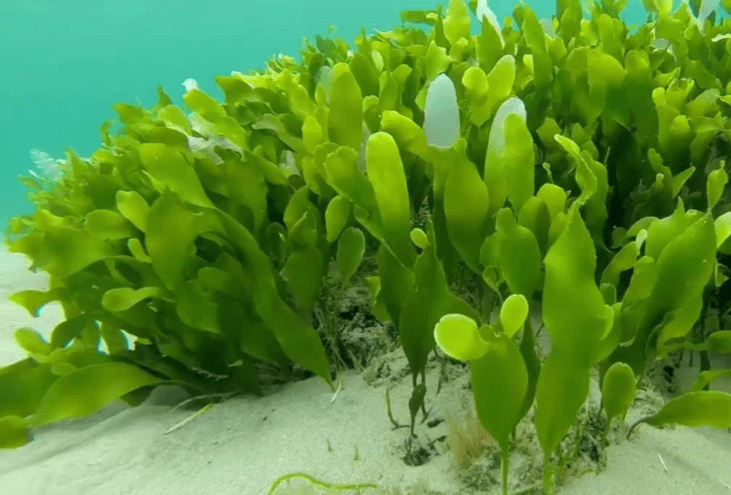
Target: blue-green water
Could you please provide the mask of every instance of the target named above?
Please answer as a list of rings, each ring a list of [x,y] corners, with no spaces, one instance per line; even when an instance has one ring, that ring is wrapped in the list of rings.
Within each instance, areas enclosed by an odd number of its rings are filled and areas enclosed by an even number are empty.
[[[181,84],[187,78],[196,79],[203,90],[221,98],[213,79],[215,75],[260,68],[271,55],[281,53],[297,56],[302,39],[327,34],[328,25],[338,26],[335,34],[351,44],[360,28],[388,30],[400,23],[399,14],[401,10],[434,8],[438,3],[448,4],[448,0],[385,0],[357,1],[319,0],[206,0],[201,2],[160,0],[1,0],[0,5],[0,178],[0,227],[4,228],[8,217],[34,211],[17,176],[34,167],[29,153],[34,147],[60,159],[69,146],[81,156],[89,156],[100,146],[99,126],[104,121],[115,117],[110,105],[119,102],[154,104],[157,98],[156,87],[161,84],[179,105],[184,88]],[[639,0],[633,0],[625,12],[625,23],[642,23],[646,17]],[[549,17],[555,11],[555,2],[528,2],[540,17]],[[513,1],[492,1],[488,3],[500,19],[512,12]],[[475,33],[478,21],[473,17]]]

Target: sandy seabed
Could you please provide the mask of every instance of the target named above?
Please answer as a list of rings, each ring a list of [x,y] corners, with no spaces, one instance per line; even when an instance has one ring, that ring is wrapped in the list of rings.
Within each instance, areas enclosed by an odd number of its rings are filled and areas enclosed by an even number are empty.
[[[390,379],[368,380],[354,370],[344,373],[344,387],[335,395],[317,378],[270,387],[264,397],[240,397],[217,405],[178,428],[168,431],[191,416],[196,409],[173,408],[187,397],[178,387],[159,387],[142,406],[133,409],[116,402],[93,415],[35,430],[33,442],[16,450],[0,451],[0,492],[4,495],[261,495],[267,493],[271,484],[283,474],[301,472],[334,484],[374,483],[382,487],[400,487],[405,494],[410,487],[427,484],[430,493],[454,494],[499,493],[499,486],[488,483],[498,467],[478,463],[461,473],[444,440],[448,436],[450,420],[461,417],[466,406],[471,408],[466,369],[434,396],[440,369],[431,365],[427,375],[429,420],[416,428],[422,443],[434,446],[425,465],[408,466],[403,461],[409,428],[394,429],[386,411],[385,390],[388,385],[393,416],[400,424],[408,423],[411,382],[403,353],[397,349],[380,360],[379,368],[393,370]],[[654,428],[642,424],[628,441],[623,437],[627,425],[616,427],[606,454],[607,466],[599,475],[592,473],[572,477],[556,491],[560,495],[675,495],[731,495],[731,432],[709,428]],[[25,258],[0,249],[0,367],[25,358],[12,337],[15,329],[28,326],[48,335],[64,316],[56,302],[45,307],[35,320],[22,308],[6,300],[9,294],[22,289],[47,289],[46,275],[28,272]],[[539,472],[542,461],[532,428],[527,422],[518,438],[532,445],[511,456],[511,476],[517,488]],[[661,405],[658,395],[648,391],[640,394],[625,421],[629,424]],[[687,366],[679,376],[679,388],[688,387],[697,371]],[[282,489],[276,493],[319,493],[323,492]],[[729,381],[714,384],[714,388],[731,391]],[[590,399],[598,395],[598,386],[594,379]],[[487,484],[480,488],[480,476]]]

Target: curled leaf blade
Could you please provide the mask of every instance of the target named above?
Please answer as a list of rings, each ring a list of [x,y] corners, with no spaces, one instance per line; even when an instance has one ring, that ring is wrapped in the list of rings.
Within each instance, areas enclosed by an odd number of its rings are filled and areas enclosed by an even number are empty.
[[[184,159],[182,155],[166,145],[157,143],[144,143],[139,146],[138,150],[141,161],[150,175],[167,186],[184,200],[194,205],[211,208],[215,207],[208,197],[193,167]]]
[[[109,311],[125,311],[145,299],[160,296],[160,287],[144,287],[136,290],[128,287],[123,287],[106,291],[102,299],[102,305]]]

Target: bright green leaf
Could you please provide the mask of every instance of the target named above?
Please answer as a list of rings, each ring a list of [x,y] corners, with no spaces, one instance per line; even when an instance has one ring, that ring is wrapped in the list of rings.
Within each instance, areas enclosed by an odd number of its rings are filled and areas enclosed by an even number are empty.
[[[506,180],[506,161],[510,152],[507,148],[506,122],[509,115],[517,115],[521,120],[526,121],[526,113],[525,106],[519,98],[513,97],[507,100],[501,105],[496,114],[489,132],[488,145],[485,161],[483,179],[488,188],[490,204],[490,215],[496,213],[503,205],[508,196],[508,192]]]
[[[512,294],[504,301],[500,311],[500,320],[504,333],[511,338],[522,328],[528,316],[528,300],[521,294]]]
[[[673,399],[666,403],[657,414],[641,421],[657,427],[669,424],[675,424],[693,427],[702,426],[710,426],[721,429],[731,427],[731,394],[718,391],[694,391]]]
[[[565,190],[560,187],[553,184],[544,184],[539,190],[536,195],[539,199],[543,200],[549,210],[551,221],[555,219],[559,213],[565,213],[566,209],[566,204],[567,194]]]
[[[415,259],[415,252],[410,239],[411,223],[411,210],[405,172],[396,143],[388,133],[379,132],[374,134],[369,138],[366,157],[368,176],[373,188],[383,224],[383,231],[386,242],[399,260],[406,267],[412,267]]]
[[[708,175],[707,184],[708,207],[711,211],[716,205],[722,196],[726,185],[728,181],[728,175],[723,167],[718,169],[713,171]]]
[[[487,352],[488,344],[481,336],[476,322],[469,317],[459,314],[447,314],[440,319],[434,329],[434,337],[437,344],[446,354],[453,358],[465,361],[469,361],[481,358]]]
[[[32,357],[38,356],[41,357],[48,356],[52,349],[50,345],[43,337],[40,333],[29,328],[20,328],[15,331],[14,336],[16,343]]]
[[[516,294],[521,294],[528,298],[532,298],[533,292],[538,286],[541,278],[541,256],[538,242],[530,230],[517,224],[511,210],[507,208],[503,208],[498,212],[496,225],[497,229],[497,256],[502,274],[511,291]]]
[[[362,108],[362,93],[357,81],[347,64],[339,63],[333,67],[333,77],[330,90],[330,103],[329,124],[332,141],[342,146],[347,146],[357,151],[361,148],[363,115]]]
[[[183,99],[186,105],[193,111],[197,113],[206,120],[210,122],[216,122],[218,119],[226,116],[225,109],[214,99],[199,89],[194,88],[184,94]]]
[[[189,280],[178,288],[177,295],[178,297],[175,306],[176,313],[182,322],[186,325],[192,328],[201,330],[215,334],[220,334],[221,330],[219,324],[219,308],[217,303],[209,299],[204,290],[202,282],[197,279]]]
[[[429,232],[430,246],[418,256],[414,268],[414,290],[410,293],[401,309],[398,322],[399,335],[413,375],[424,372],[429,352],[435,348],[434,331],[435,326],[444,315],[453,313],[467,316],[473,319],[477,317],[473,309],[460,298],[450,292],[443,268],[437,257],[432,227],[430,225]]]
[[[370,212],[375,209],[377,204],[373,186],[366,176],[358,169],[357,164],[358,155],[354,150],[344,147],[339,147],[337,151],[328,155],[325,162],[325,166],[331,185],[339,194],[348,198],[356,205]]]
[[[16,416],[7,416],[0,418],[0,449],[14,449],[29,443],[32,439],[29,428],[29,424],[26,419]]]
[[[415,245],[421,249],[427,249],[430,243],[426,234],[422,229],[418,228],[413,228],[410,234],[412,241]]]
[[[487,187],[481,179],[479,172],[473,163],[464,156],[452,163],[444,189],[444,208],[449,236],[451,242],[467,265],[475,271],[478,266],[480,248],[485,238],[487,225],[486,221],[490,204]]]
[[[208,198],[194,169],[181,155],[163,144],[145,143],[139,146],[140,159],[150,175],[163,183],[184,200],[194,205],[213,208],[214,206]]]
[[[483,327],[482,332],[486,337],[486,352],[479,358],[470,362],[471,383],[478,417],[483,426],[498,442],[505,458],[507,456],[509,445],[509,436],[518,423],[528,387],[528,373],[523,357],[513,340],[503,333],[496,334],[488,327]],[[500,403],[500,408],[494,405]]]
[[[470,39],[470,22],[469,13],[465,4],[464,0],[450,0],[446,15],[443,22],[444,28],[444,33],[451,46],[453,45],[461,38]]]
[[[116,200],[117,202],[117,207],[122,214],[126,218],[136,227],[144,233],[147,229],[147,218],[149,213],[150,207],[143,197],[137,191],[120,191],[117,192]]]
[[[323,271],[323,260],[322,253],[316,248],[312,247],[308,249],[294,251],[287,260],[285,267],[285,275],[289,285],[295,295],[300,306],[306,310],[311,310],[317,298],[322,281]]]
[[[414,121],[395,111],[383,111],[380,130],[391,134],[398,145],[399,148],[413,153],[423,158],[428,156],[426,136],[424,130],[417,125]]]
[[[183,279],[183,269],[192,256],[193,243],[200,230],[200,218],[187,209],[173,193],[168,193],[160,196],[151,207],[148,217],[148,231],[145,237],[145,246],[156,272],[164,282],[168,289],[174,289]]]
[[[343,232],[339,239],[337,248],[336,259],[343,283],[346,284],[355,273],[360,265],[362,259],[365,252],[365,237],[362,231],[356,227],[350,227]]]
[[[603,272],[601,278],[601,284],[607,284],[618,285],[619,277],[621,273],[635,266],[640,250],[640,246],[635,242],[630,242],[623,247],[612,259]]]
[[[32,317],[37,318],[41,309],[47,304],[53,301],[58,301],[62,299],[65,291],[61,288],[57,288],[49,291],[30,290],[26,290],[15,292],[8,296],[8,300],[22,306]]]
[[[100,210],[92,211],[86,215],[84,225],[84,230],[93,237],[100,240],[117,240],[131,237],[134,233],[131,224],[120,214],[110,210]]]
[[[594,280],[596,264],[596,255],[593,241],[576,208],[572,207],[569,213],[566,228],[551,247],[544,260],[546,271],[543,293],[543,320],[552,339],[552,351],[541,372],[536,392],[536,407],[535,424],[544,454],[549,458],[575,420],[577,412],[586,399],[589,389],[590,370],[596,363],[600,348],[600,342],[612,325],[614,317],[613,309],[605,305],[601,293]]]
[[[528,199],[532,197],[534,192],[534,178],[535,160],[532,137],[524,119],[520,116],[514,113],[507,116],[504,123],[505,133],[504,174],[507,194],[515,212],[519,212]]]
[[[708,351],[712,353],[731,353],[731,331],[725,330],[723,331],[717,331],[713,333],[709,336],[707,341]]]
[[[328,205],[325,214],[327,241],[331,243],[338,239],[344,227],[346,226],[352,210],[352,203],[348,198],[338,195],[331,200]]]
[[[602,402],[607,414],[608,424],[615,417],[625,414],[635,397],[636,385],[636,380],[631,367],[624,363],[616,362],[610,366],[605,375],[602,384]]]
[[[161,381],[134,365],[123,363],[107,363],[84,367],[60,378],[54,382],[45,394],[36,412],[29,420],[30,425],[35,428],[58,421],[85,416],[94,413],[109,403],[138,388],[157,384]]]

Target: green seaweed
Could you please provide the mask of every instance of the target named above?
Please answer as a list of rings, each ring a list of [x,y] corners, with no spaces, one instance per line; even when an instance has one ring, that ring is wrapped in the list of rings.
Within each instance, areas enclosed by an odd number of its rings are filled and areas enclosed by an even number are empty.
[[[731,322],[731,193],[728,188],[731,88],[731,20],[710,16],[697,22],[698,6],[645,0],[648,22],[632,30],[619,18],[626,2],[596,2],[584,6],[577,0],[558,1],[553,19],[541,22],[527,4],[517,5],[503,27],[483,1],[450,0],[447,9],[404,12],[402,28],[358,36],[352,52],[343,40],[318,37],[302,46],[300,61],[284,56],[268,61],[265,71],[217,77],[225,99],[219,103],[189,79],[183,99],[190,116],[159,88],[156,106],[114,105],[121,131],[102,125],[102,146],[85,160],[70,151],[63,162],[33,155],[48,172],[21,178],[37,211],[10,220],[5,243],[51,277],[48,291],[21,291],[9,297],[35,317],[51,301],[59,301],[67,319],[55,328],[48,342],[32,329],[19,329],[16,340],[30,357],[0,370],[0,386],[12,399],[0,401],[0,446],[14,448],[30,441],[30,429],[52,421],[88,414],[117,398],[136,406],[154,384],[179,383],[192,395],[224,398],[243,391],[261,394],[261,368],[291,379],[294,363],[334,388],[331,365],[342,368],[329,300],[331,264],[342,282],[370,288],[373,315],[395,326],[412,375],[410,439],[416,436],[418,411],[426,412],[425,363],[436,348],[469,363],[479,421],[502,447],[502,492],[509,491],[510,436],[535,404],[535,426],[544,456],[544,492],[551,493],[570,456],[560,448],[572,426],[580,436],[598,426],[580,419],[592,371],[598,368],[608,423],[596,434],[604,436],[614,418],[622,419],[654,361],[686,349],[701,353],[701,374],[690,392],[671,399],[656,413],[637,423],[727,426],[729,395],[708,388],[729,370],[710,370],[709,353],[728,353]],[[530,317],[539,318],[549,333],[553,350],[541,359]],[[309,480],[324,489],[359,490],[361,485],[332,485]],[[123,370],[120,381],[102,372],[88,380],[94,370]],[[59,399],[59,391],[89,405],[84,407]],[[479,15],[476,36],[470,11]]]

